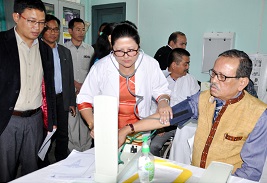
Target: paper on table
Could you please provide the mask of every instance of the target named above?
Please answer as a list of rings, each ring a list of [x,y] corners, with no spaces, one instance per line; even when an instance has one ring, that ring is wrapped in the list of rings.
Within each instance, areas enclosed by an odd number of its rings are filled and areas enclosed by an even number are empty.
[[[52,132],[48,132],[48,133],[41,147],[38,152],[38,155],[42,161],[43,161],[48,150],[51,143],[51,138],[54,133],[55,133],[56,129],[52,129],[54,130]]]
[[[77,179],[89,180],[93,180],[93,174],[95,171],[95,166],[94,149],[89,149],[89,150],[82,152],[81,152],[74,150],[71,153],[66,159],[61,161],[60,165],[55,169],[53,170],[49,176],[50,178],[57,179],[72,179],[79,180]]]

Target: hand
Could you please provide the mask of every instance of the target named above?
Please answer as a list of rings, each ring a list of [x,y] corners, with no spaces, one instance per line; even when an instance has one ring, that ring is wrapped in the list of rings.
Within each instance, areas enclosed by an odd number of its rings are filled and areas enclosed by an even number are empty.
[[[93,128],[90,132],[90,135],[93,139],[94,137],[94,130]]]
[[[89,124],[88,122],[88,127],[90,130],[90,135],[93,139],[94,137],[94,123],[90,122]]]
[[[76,112],[76,108],[74,106],[70,106],[69,109],[70,112],[73,117],[75,117],[77,113]]]
[[[76,92],[76,95],[78,95],[82,86],[82,83],[80,83],[74,80],[74,85],[76,90],[75,94]]]
[[[172,110],[167,101],[163,100],[161,100],[158,104],[158,112],[160,116],[160,122],[161,124],[165,124],[169,122],[169,120],[173,118],[173,115]]]
[[[130,130],[129,126],[126,126],[124,127],[118,131],[118,148],[120,148],[124,143],[128,134],[129,128]]]

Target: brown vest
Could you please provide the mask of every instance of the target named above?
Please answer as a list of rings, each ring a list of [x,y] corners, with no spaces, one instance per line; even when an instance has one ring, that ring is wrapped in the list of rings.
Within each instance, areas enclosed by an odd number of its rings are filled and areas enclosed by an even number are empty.
[[[195,136],[194,143],[192,165],[200,167],[207,168],[211,161],[218,161],[234,165],[234,171],[241,167],[242,161],[240,154],[243,145],[256,124],[258,120],[267,107],[267,105],[249,94],[245,91],[237,98],[228,100],[222,108],[219,113],[213,125],[212,123],[216,102],[210,104],[209,100],[211,96],[209,90],[208,90],[201,93],[199,99],[199,112],[198,125]]]

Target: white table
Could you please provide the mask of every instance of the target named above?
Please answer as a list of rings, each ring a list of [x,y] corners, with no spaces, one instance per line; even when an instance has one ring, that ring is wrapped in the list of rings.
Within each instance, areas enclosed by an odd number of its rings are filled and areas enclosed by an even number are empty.
[[[81,183],[85,182],[88,183],[93,182],[94,165],[85,173],[89,176],[92,176],[92,179],[80,179],[66,180],[52,179],[48,176],[52,174],[50,173],[56,170],[63,164],[65,160],[64,160],[57,163],[56,163],[44,168],[19,178],[12,181],[12,183],[37,183],[35,182],[42,183],[48,183],[46,182],[53,183],[77,183],[77,182]],[[171,162],[183,167],[191,171],[192,171],[193,175],[187,181],[187,183],[196,183],[205,171],[205,169],[200,168],[189,165],[184,164],[171,161]],[[248,180],[232,176],[231,176],[229,180],[229,183],[254,183],[256,182]],[[130,171],[135,171],[134,170],[136,166],[132,168],[131,167]],[[89,151],[94,152],[94,148]],[[134,173],[134,172],[130,172],[130,174],[129,175]]]

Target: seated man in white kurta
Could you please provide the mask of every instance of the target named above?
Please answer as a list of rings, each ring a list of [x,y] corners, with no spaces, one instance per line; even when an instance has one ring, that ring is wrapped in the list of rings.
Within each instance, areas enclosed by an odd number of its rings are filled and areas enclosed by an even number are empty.
[[[169,84],[169,89],[172,91],[170,99],[170,106],[173,106],[178,103],[184,100],[188,97],[198,92],[200,88],[196,79],[192,75],[188,74],[190,59],[190,53],[182,48],[174,48],[170,53],[168,60],[168,67],[166,71],[166,77]],[[159,130],[157,135],[153,137],[150,146],[150,150],[152,154],[156,156],[160,156],[160,151],[165,143],[170,137],[174,137],[176,130],[177,126],[172,126],[164,128]],[[153,113],[156,111],[152,111]]]

